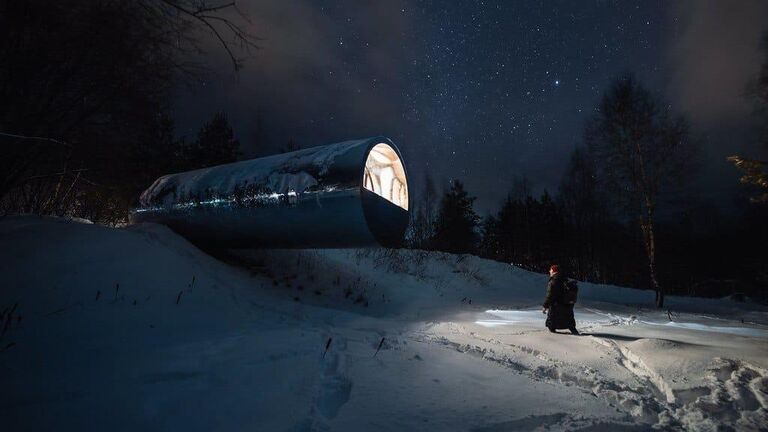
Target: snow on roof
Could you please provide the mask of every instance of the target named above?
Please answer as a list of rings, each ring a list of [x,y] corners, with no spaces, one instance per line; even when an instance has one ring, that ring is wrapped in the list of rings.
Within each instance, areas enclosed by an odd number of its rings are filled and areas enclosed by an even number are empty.
[[[211,197],[232,195],[238,188],[254,187],[262,193],[288,194],[288,192],[301,193],[319,185],[336,158],[367,145],[377,139],[369,138],[309,148],[291,152],[174,174],[166,175],[159,178],[141,194],[140,200],[141,206],[169,206],[176,203]]]

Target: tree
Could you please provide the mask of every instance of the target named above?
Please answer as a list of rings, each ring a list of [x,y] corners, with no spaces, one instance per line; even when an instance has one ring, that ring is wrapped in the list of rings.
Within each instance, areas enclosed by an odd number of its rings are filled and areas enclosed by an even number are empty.
[[[599,268],[598,257],[596,253],[597,242],[596,235],[599,224],[606,219],[604,206],[598,189],[596,170],[592,160],[583,147],[576,147],[572,153],[559,188],[559,199],[565,220],[569,224],[573,243],[572,247],[576,254],[575,261],[570,268],[573,274],[582,277],[595,277],[597,268]]]
[[[201,51],[200,41],[193,36],[191,31],[202,31],[213,36],[220,47],[226,52],[234,70],[238,72],[243,66],[243,58],[236,56],[233,45],[248,52],[252,49],[258,49],[260,38],[247,31],[242,24],[227,17],[227,12],[233,12],[243,21],[250,23],[249,19],[237,7],[235,1],[223,2],[216,4],[203,0],[135,0],[147,13],[152,14],[159,18],[166,31],[177,38],[175,42],[179,48],[183,42],[194,51]]]
[[[526,239],[524,233],[527,229],[524,221],[522,217],[524,213],[522,202],[521,200],[512,200],[511,195],[507,195],[499,210],[495,219],[495,223],[486,228],[486,231],[494,230],[486,234],[493,234],[497,243],[497,258],[505,262],[512,262],[520,264],[522,259],[519,252],[525,248],[522,245]]]
[[[484,257],[493,259],[500,260],[501,247],[498,235],[499,233],[499,223],[496,217],[492,215],[488,215],[481,224],[481,230],[480,255]]]
[[[184,140],[176,137],[174,120],[168,113],[160,112],[154,117],[153,122],[148,125],[145,138],[134,146],[130,159],[133,164],[131,171],[137,173],[135,179],[134,193],[140,192],[161,175],[173,173],[189,169],[183,159],[185,146]]]
[[[436,190],[434,183],[430,175],[426,173],[424,180],[423,192],[418,195],[420,199],[412,202],[413,207],[410,212],[410,218],[407,236],[407,244],[409,248],[420,249],[428,249],[431,247],[430,242],[434,234]]]
[[[181,79],[192,80],[200,69],[192,59],[202,46],[200,35],[207,33],[215,37],[231,57],[235,71],[241,66],[232,49],[232,39],[245,47],[255,47],[255,38],[244,31],[238,21],[227,18],[235,3],[214,5],[202,0],[118,0],[102,1],[72,0],[64,2],[0,0],[0,101],[0,145],[4,154],[0,161],[0,204],[10,204],[9,211],[24,211],[13,206],[20,194],[27,194],[31,181],[38,196],[34,201],[53,203],[60,202],[60,191],[70,191],[66,196],[97,196],[101,199],[115,198],[108,206],[121,202],[123,218],[127,217],[136,179],[143,171],[142,164],[132,163],[132,157],[140,153],[137,149],[151,137],[158,116],[167,111],[173,87]],[[56,214],[61,205],[38,206],[36,212]],[[74,207],[94,209],[93,202]]]
[[[596,170],[592,160],[583,148],[577,147],[573,151],[559,188],[559,198],[569,221],[579,227],[586,227],[592,224],[594,219],[598,217],[601,209]]]
[[[431,243],[434,249],[452,253],[470,253],[474,251],[477,243],[478,237],[476,230],[480,219],[473,208],[474,197],[470,197],[459,180],[454,180],[449,191],[443,196],[435,222],[434,234]]]
[[[286,143],[286,144],[282,146],[279,150],[279,153],[285,153],[292,152],[296,151],[300,149],[300,147],[297,142],[293,138],[289,138]]]
[[[536,246],[535,252],[532,257],[533,261],[538,268],[545,267],[547,263],[556,262],[560,261],[566,255],[565,226],[561,209],[553,199],[546,189],[536,203],[534,200],[534,213],[535,217],[532,220],[534,237],[533,241]]]
[[[424,180],[424,186],[422,202],[423,202],[425,219],[431,224],[434,220],[435,214],[436,201],[438,197],[438,191],[431,176],[427,173]]]
[[[623,212],[639,225],[646,254],[651,285],[656,293],[656,306],[662,308],[664,301],[664,291],[657,277],[657,257],[655,223],[661,196],[681,184],[690,174],[693,142],[690,136],[688,123],[681,117],[673,115],[669,110],[669,105],[659,100],[639,84],[631,74],[614,80],[599,105],[597,112],[585,128],[585,141],[596,164],[598,180],[605,186],[609,196]]]
[[[741,183],[754,185],[764,190],[760,195],[750,198],[752,202],[768,204],[768,161],[748,158],[737,155],[727,157],[736,167],[745,173],[740,179]],[[766,55],[766,59],[763,64],[759,75],[750,92],[756,103],[755,113],[758,117],[762,128],[762,137],[764,146],[768,149],[768,33],[764,38],[763,45]]]
[[[526,176],[517,176],[513,181],[512,189],[510,194],[511,198],[517,201],[523,201],[527,199],[531,194],[531,188],[529,180]]]
[[[768,170],[765,169],[768,167],[768,161],[745,158],[737,155],[726,158],[730,161],[739,169],[743,171],[743,175],[740,179],[740,183],[753,185],[765,190],[760,194],[749,199],[756,203],[768,203]]]
[[[429,219],[428,210],[423,202],[415,202],[411,204],[413,208],[409,212],[409,225],[406,234],[406,244],[408,248],[415,249],[430,249],[429,243],[433,233],[434,221]]]
[[[237,160],[240,156],[240,145],[238,140],[234,138],[234,133],[228,121],[226,116],[222,111],[213,115],[211,119],[202,126],[198,132],[197,138],[186,150],[186,158],[187,169],[196,169],[233,162]]]

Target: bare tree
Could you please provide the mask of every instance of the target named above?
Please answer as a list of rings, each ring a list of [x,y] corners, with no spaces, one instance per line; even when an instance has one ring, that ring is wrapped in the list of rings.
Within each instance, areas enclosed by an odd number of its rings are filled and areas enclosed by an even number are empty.
[[[673,116],[668,105],[655,97],[638,83],[632,75],[617,78],[604,96],[594,117],[585,127],[585,141],[596,162],[597,177],[621,211],[639,224],[648,262],[648,268],[651,284],[656,293],[656,306],[662,308],[664,303],[664,291],[657,277],[657,256],[655,224],[661,197],[675,189],[688,177],[693,166],[691,160],[694,144],[690,136],[689,127],[684,118]]]
[[[174,83],[194,79],[203,68],[194,56],[202,51],[202,38],[206,32],[218,41],[231,59],[234,72],[242,68],[241,52],[257,48],[258,38],[248,32],[248,19],[238,11],[234,2],[216,4],[202,0],[116,0],[102,1],[74,0],[65,2],[0,0],[0,101],[0,203],[10,211],[60,212],[74,196],[82,196],[82,187],[102,189],[92,196],[117,196],[126,210],[130,205],[127,198],[136,196],[136,170],[149,171],[147,161],[132,161],[136,147],[152,140],[155,118],[168,110]],[[6,206],[19,202],[18,196],[26,196],[25,204],[13,209]]]
[[[249,18],[238,9],[235,1],[216,3],[203,0],[142,0],[143,7],[153,13],[165,18],[165,25],[179,38],[183,38],[198,50],[200,45],[190,34],[188,29],[200,26],[215,38],[227,54],[235,71],[240,70],[243,65],[243,58],[236,55],[236,49],[244,50],[247,54],[252,49],[258,49],[260,38],[251,33],[242,23],[250,24]],[[240,22],[228,17],[231,12],[235,13]]]
[[[410,248],[419,249],[429,248],[429,241],[433,235],[433,231],[436,214],[436,203],[438,195],[434,182],[428,172],[424,179],[424,183],[422,192],[418,201],[414,200],[411,202],[413,208],[409,209],[410,218],[407,243]],[[413,197],[413,190],[411,192]]]

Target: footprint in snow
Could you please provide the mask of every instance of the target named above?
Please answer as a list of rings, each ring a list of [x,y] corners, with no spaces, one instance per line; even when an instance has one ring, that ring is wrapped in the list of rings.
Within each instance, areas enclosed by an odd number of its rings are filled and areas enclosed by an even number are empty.
[[[331,430],[325,421],[334,419],[338,414],[341,408],[349,401],[353,382],[346,376],[346,356],[342,354],[346,348],[346,340],[338,336],[333,338],[332,342],[325,356],[321,357],[321,373],[316,386],[316,393],[309,416],[297,425],[296,431],[322,431]]]

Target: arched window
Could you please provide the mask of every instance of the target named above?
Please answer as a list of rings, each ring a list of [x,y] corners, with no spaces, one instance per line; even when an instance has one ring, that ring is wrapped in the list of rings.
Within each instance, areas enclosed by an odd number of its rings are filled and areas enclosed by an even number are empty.
[[[407,181],[402,163],[396,152],[387,144],[380,143],[374,146],[369,153],[366,162],[363,183],[364,188],[371,191],[404,209],[408,211],[408,198]]]

